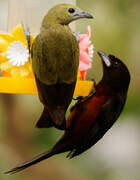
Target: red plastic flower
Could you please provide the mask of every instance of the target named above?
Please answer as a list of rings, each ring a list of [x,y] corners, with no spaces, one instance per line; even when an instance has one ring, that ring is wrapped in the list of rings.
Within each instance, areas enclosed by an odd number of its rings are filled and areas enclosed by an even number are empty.
[[[80,34],[80,40],[79,44],[80,50],[79,65],[79,69],[81,76],[81,80],[84,80],[86,75],[87,70],[91,68],[92,66],[92,62],[94,50],[93,51],[94,47],[90,40],[91,34],[91,29],[89,25],[87,28],[87,34]]]

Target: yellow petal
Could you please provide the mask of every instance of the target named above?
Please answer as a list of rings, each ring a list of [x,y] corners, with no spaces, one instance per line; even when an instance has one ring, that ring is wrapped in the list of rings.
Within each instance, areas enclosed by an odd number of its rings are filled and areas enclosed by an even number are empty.
[[[29,73],[28,69],[24,68],[25,67],[21,67],[19,68],[20,72],[20,76],[22,77],[26,77],[30,74]]]
[[[30,72],[28,78],[35,78],[33,72]]]
[[[16,27],[13,31],[12,34],[14,37],[16,41],[20,41],[25,45],[27,46],[27,42],[23,29],[21,24],[17,26]]]
[[[28,67],[30,72],[33,72],[31,63],[29,66],[30,67]]]
[[[7,56],[6,52],[2,52],[1,54],[0,52],[0,64],[6,61],[7,61],[6,55]]]
[[[1,37],[0,38],[0,52],[7,51],[7,49],[9,45],[10,44]]]
[[[2,71],[2,77],[10,77],[10,72],[8,71],[9,72],[6,71]]]
[[[74,92],[74,96],[88,96],[91,90],[92,87],[93,89],[93,82],[91,81],[84,81],[78,80],[76,84],[75,91]]]
[[[78,69],[77,80],[80,80],[81,79],[81,75],[79,70]]]
[[[0,38],[1,38],[6,41],[10,43],[14,41],[14,37],[10,34],[6,33],[0,33]]]
[[[30,61],[28,61],[25,66],[28,70],[30,72],[32,72],[32,66]]]
[[[12,35],[4,33],[1,33],[0,36],[0,51],[3,51],[1,52],[6,51],[7,51],[7,49],[10,43],[12,43],[14,41],[14,37]]]
[[[16,68],[16,67],[12,69],[11,72],[11,76],[15,78],[19,78],[20,76],[20,72],[19,68]]]
[[[2,71],[6,71],[11,69],[13,67],[11,63],[10,62],[6,62],[1,64],[0,63],[0,68]]]
[[[35,38],[31,35],[30,40],[31,48],[32,46],[33,42]]]

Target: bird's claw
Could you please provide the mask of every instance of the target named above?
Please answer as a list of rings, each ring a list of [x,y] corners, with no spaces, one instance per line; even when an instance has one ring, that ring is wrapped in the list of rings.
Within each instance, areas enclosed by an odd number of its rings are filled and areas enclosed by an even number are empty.
[[[77,97],[72,99],[76,101],[78,100],[78,101],[83,99],[85,97],[81,96],[79,96]]]
[[[86,101],[95,95],[96,91],[92,91],[88,96],[84,97],[83,98],[80,102],[85,102]]]
[[[94,88],[96,88],[96,82],[94,78],[91,79],[91,80],[94,84]]]
[[[78,100],[79,103],[84,102],[95,95],[96,91],[96,84],[95,79],[91,79],[91,81],[95,82],[94,83],[93,87],[90,92],[88,96],[84,97],[83,96],[79,96],[75,98],[72,99],[74,100]]]

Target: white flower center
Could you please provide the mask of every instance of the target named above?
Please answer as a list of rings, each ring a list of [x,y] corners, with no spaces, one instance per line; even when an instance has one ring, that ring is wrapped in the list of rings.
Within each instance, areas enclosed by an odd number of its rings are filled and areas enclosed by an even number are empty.
[[[28,61],[29,57],[29,51],[25,45],[19,41],[13,41],[15,42],[11,43],[7,50],[7,58],[8,58],[10,63],[14,66],[17,66],[18,67],[23,65]]]

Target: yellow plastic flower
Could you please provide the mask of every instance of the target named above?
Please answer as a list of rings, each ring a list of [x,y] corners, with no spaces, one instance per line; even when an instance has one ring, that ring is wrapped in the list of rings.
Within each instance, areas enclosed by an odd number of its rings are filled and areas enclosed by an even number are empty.
[[[32,69],[31,65],[29,52],[28,48],[28,44],[26,38],[21,24],[15,28],[11,34],[4,33],[6,34],[0,34],[0,69],[2,72],[2,76],[19,78],[24,77],[33,77]],[[31,38],[31,44],[32,46],[33,39],[32,35]]]
[[[28,46],[28,43],[21,24],[15,28],[11,34],[0,34],[0,69],[2,72],[2,78],[0,78],[0,93],[4,93],[23,94],[37,94],[37,90],[35,80],[33,75]],[[93,82],[89,81],[77,81],[77,82],[74,95],[77,96],[87,96],[93,86]],[[31,47],[34,40],[32,36],[31,35],[30,43]],[[78,79],[80,79],[80,72],[79,75]]]

